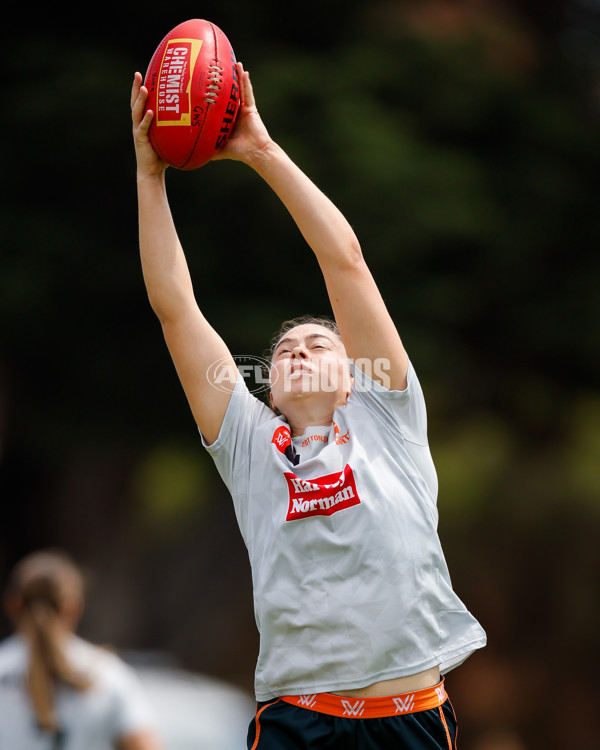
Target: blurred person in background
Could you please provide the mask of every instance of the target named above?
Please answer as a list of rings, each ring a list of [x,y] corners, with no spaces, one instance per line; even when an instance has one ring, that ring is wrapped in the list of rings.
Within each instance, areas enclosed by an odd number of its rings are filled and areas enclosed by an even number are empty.
[[[117,656],[78,637],[75,632],[83,610],[84,598],[83,576],[73,561],[61,551],[48,550],[33,553],[23,559],[13,570],[4,596],[4,608],[15,629],[15,633],[0,643],[0,748],[6,750],[162,750],[162,746],[155,734],[150,714],[135,672]]]

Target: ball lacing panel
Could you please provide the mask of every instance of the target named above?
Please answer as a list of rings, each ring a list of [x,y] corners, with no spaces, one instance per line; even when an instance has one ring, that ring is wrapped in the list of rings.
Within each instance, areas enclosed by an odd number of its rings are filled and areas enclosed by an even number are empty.
[[[207,105],[215,104],[217,100],[219,92],[222,90],[223,76],[223,68],[218,63],[214,63],[208,66],[209,70],[207,77],[207,83],[205,91],[205,98],[204,100]]]

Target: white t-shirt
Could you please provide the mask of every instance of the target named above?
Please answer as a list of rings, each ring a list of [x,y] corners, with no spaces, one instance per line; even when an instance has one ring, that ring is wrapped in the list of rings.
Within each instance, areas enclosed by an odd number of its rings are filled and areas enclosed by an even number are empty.
[[[288,424],[250,393],[239,376],[218,439],[207,448],[232,496],[239,526],[248,549],[252,570],[256,619],[261,639],[255,681],[256,698],[261,701],[285,694],[303,694],[359,688],[377,681],[412,675],[437,665],[446,673],[487,642],[484,631],[453,591],[437,532],[437,480],[427,441],[427,421],[423,393],[411,364],[406,391],[388,391],[353,366],[354,384],[346,404],[335,410],[332,425],[308,428],[302,436],[291,438]],[[290,456],[290,442],[297,456]]]
[[[58,685],[54,706],[64,737],[60,746],[61,750],[114,750],[116,739],[130,733],[153,728],[149,711],[143,698],[137,676],[132,669],[114,654],[94,646],[75,636],[70,636],[66,644],[66,655],[73,667],[91,680],[93,686],[84,692],[62,685]],[[54,737],[38,728],[26,686],[28,663],[28,646],[20,636],[16,635],[0,642],[0,750],[52,750],[55,746]]]

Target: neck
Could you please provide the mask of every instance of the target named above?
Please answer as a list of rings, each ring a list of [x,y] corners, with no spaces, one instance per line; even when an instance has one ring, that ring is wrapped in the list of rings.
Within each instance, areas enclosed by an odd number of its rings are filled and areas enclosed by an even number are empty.
[[[330,414],[321,416],[322,417],[317,416],[310,418],[295,420],[290,420],[290,418],[286,416],[292,437],[302,436],[308,427],[325,426],[330,426],[333,421],[333,413]]]
[[[344,404],[346,399],[339,398],[338,402],[331,404],[308,403],[307,400],[300,400],[295,404],[289,404],[284,415],[289,425],[292,437],[301,436],[308,427],[325,426],[330,426],[333,422],[333,415],[336,408]]]

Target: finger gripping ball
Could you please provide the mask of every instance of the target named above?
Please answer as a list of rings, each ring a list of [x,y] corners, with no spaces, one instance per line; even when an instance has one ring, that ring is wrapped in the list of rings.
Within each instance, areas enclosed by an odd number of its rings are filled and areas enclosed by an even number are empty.
[[[176,26],[162,40],[151,59],[144,81],[149,93],[146,108],[155,112],[149,131],[149,138],[159,157],[176,168],[188,170],[195,169],[207,163],[225,144],[233,128],[240,104],[240,88],[234,52],[227,37],[214,23],[201,19],[191,19]]]

